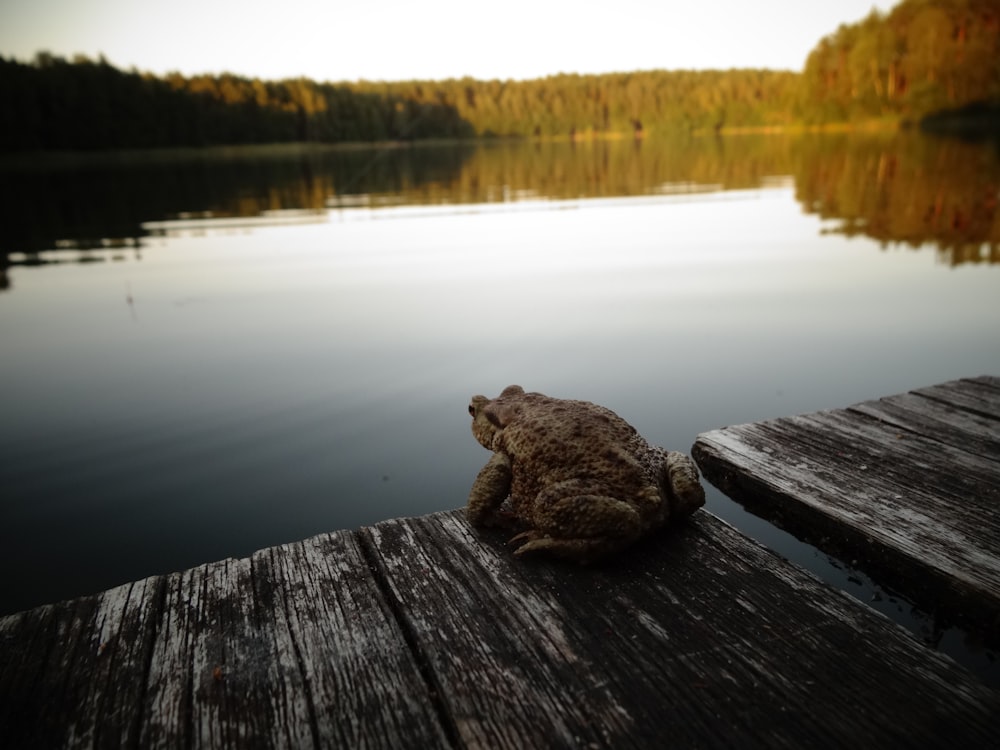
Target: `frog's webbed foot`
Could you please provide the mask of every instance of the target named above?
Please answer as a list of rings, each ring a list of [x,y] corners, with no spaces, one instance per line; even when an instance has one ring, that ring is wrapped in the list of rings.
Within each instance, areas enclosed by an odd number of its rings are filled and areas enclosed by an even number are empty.
[[[561,538],[548,536],[543,532],[533,529],[521,533],[509,540],[508,544],[520,544],[514,553],[517,557],[528,553],[543,552],[556,557],[571,560],[581,564],[586,564],[597,561],[617,551],[628,544],[629,540],[610,538]]]
[[[545,537],[544,534],[536,529],[529,529],[519,533],[507,541],[507,545],[521,545],[525,542],[531,542]],[[523,546],[515,552],[519,554],[523,548]]]

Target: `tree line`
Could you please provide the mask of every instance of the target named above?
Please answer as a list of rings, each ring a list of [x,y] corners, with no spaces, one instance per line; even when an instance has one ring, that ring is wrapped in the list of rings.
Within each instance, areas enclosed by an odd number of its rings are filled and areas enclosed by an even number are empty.
[[[300,141],[325,143],[500,136],[572,137],[792,126],[884,117],[916,121],[933,112],[1000,99],[1000,8],[994,0],[905,0],[886,14],[875,11],[858,23],[845,25],[820,41],[808,57],[802,72],[765,70],[649,71],[595,75],[564,74],[528,81],[475,80],[327,83],[301,78],[269,82],[230,74],[159,77],[78,56],[70,60],[42,52],[30,63],[0,58],[0,150],[144,148]]]
[[[818,123],[886,117],[917,121],[937,112],[962,109],[973,103],[996,102],[1000,97],[1000,5],[994,0],[905,0],[886,14],[874,10],[859,23],[843,25],[834,33],[822,39],[809,55],[802,73],[800,115],[805,121]]]
[[[319,83],[304,78],[270,82],[229,74],[186,77],[176,74],[160,77],[115,68],[106,61],[81,58],[69,60],[42,53],[30,64],[0,58],[0,99],[7,103],[0,115],[0,146],[3,150],[133,148],[302,141],[323,143],[502,136],[577,136],[670,130],[789,124],[797,74],[763,70],[705,71],[655,71],[601,75],[559,75],[531,81],[482,81],[469,78],[438,81]]]

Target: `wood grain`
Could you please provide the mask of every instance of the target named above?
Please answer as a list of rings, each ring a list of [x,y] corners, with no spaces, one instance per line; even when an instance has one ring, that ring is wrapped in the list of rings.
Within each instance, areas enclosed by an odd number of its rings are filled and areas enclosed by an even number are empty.
[[[980,686],[961,699],[952,686],[960,671],[945,657],[924,650],[892,623],[792,566],[703,511],[685,525],[645,542],[613,564],[591,569],[534,560],[512,564],[502,536],[478,532],[479,543],[458,515],[439,515],[384,523],[367,530],[398,605],[406,614],[417,650],[429,664],[463,747],[593,746],[598,747],[762,747],[799,746],[834,747],[948,746],[957,730],[985,737],[997,731],[1000,716],[991,716],[999,696]]]
[[[4,747],[497,747],[798,747],[982,746],[1000,733],[1000,697],[945,656],[926,650],[891,622],[777,557],[706,512],[639,545],[608,565],[592,568],[513,557],[500,535],[472,531],[461,511],[389,521],[355,532],[339,532],[261,551],[246,560],[226,560],[0,619],[0,733]]]

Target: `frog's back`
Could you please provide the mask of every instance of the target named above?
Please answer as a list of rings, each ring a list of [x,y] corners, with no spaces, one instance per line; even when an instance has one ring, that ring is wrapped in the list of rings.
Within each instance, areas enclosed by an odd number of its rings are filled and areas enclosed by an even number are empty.
[[[504,429],[504,448],[513,462],[516,477],[520,473],[526,483],[544,485],[568,479],[582,479],[627,492],[650,481],[660,452],[650,447],[631,425],[609,409],[589,402],[551,398],[537,393],[525,393],[503,406],[509,409],[510,420]]]

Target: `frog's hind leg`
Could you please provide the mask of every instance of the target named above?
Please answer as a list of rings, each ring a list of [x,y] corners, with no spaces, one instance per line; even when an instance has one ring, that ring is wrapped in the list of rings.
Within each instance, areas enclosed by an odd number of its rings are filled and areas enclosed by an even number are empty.
[[[641,535],[642,527],[641,519],[635,507],[615,498],[596,495],[577,495],[563,498],[550,503],[537,502],[533,514],[535,528],[514,537],[510,542],[517,543],[526,540],[514,553],[520,555],[537,551],[543,551],[554,556],[583,563],[594,562],[617,552],[634,542]]]
[[[672,516],[681,517],[688,516],[705,504],[705,494],[699,480],[698,469],[692,460],[684,454],[676,451],[666,452],[666,460],[663,464],[665,485],[671,494],[670,511]]]

